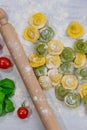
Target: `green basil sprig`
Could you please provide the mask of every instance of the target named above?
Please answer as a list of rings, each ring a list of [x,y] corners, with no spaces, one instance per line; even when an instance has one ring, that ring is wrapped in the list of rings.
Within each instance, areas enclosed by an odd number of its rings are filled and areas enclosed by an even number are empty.
[[[1,88],[5,88],[14,89],[15,87],[15,82],[14,84],[13,80],[6,78],[1,80],[0,81],[0,86]]]
[[[15,84],[13,80],[6,78],[1,80],[0,81],[0,116],[1,116],[9,112],[15,111],[14,110],[15,108],[13,103],[10,98],[9,100],[9,96],[10,97],[14,94]]]

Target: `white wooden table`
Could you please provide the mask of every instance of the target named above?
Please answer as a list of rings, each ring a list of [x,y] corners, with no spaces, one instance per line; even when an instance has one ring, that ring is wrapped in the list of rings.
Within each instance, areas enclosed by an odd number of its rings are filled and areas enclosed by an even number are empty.
[[[65,31],[67,25],[72,21],[76,20],[83,24],[85,28],[85,32],[86,32],[83,38],[87,40],[87,1],[85,0],[45,0],[0,0],[0,7],[5,9],[6,10],[8,14],[9,20],[14,26],[17,32],[25,50],[27,56],[32,53],[33,49],[33,44],[29,43],[29,42],[24,40],[23,37],[23,31],[24,29],[28,24],[29,17],[34,13],[39,11],[44,13],[47,17],[49,22],[49,25],[53,27],[55,31],[55,39],[59,39],[63,42],[65,46],[72,46],[74,41],[67,37]],[[25,99],[30,102],[33,112],[32,116],[26,120],[22,120],[18,119],[15,113],[16,112],[7,115],[3,117],[0,117],[0,130],[8,130],[6,129],[13,130],[44,130],[44,128],[40,120],[34,107],[21,79],[19,74],[14,66],[14,70],[8,73],[4,72],[0,72],[3,78],[6,77],[12,78],[15,81],[16,85],[15,96],[14,94],[13,100],[15,104],[16,108],[18,108],[23,101]],[[82,104],[79,108],[72,110],[67,108],[60,102],[56,100],[54,93],[54,89],[52,89],[47,92],[45,92],[45,93],[50,104],[52,108],[53,109],[57,119],[59,119],[59,120],[62,130],[86,130],[87,128],[87,113],[83,105]],[[6,47],[7,46],[4,46],[3,52],[1,55],[9,55],[9,53]]]

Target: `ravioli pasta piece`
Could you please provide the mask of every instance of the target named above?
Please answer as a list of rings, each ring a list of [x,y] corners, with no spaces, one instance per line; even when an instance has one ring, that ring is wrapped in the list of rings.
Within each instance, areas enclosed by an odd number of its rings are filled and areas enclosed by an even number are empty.
[[[42,89],[47,90],[51,88],[52,86],[52,84],[50,78],[47,76],[41,76],[41,78],[40,76],[38,80],[40,84]]]
[[[80,85],[80,90],[79,91],[82,99],[83,98],[87,95],[87,83],[84,83]]]
[[[66,63],[62,63],[59,68],[60,69],[58,69],[60,73],[65,74],[72,74],[74,70],[74,66],[73,62],[64,62]]]
[[[82,80],[87,80],[87,67],[83,68],[77,69],[75,73],[78,78]]]
[[[30,55],[29,60],[31,66],[35,68],[41,66],[45,64],[45,57],[38,57],[37,54],[34,53]]]
[[[29,21],[31,25],[37,27],[39,29],[45,26],[47,22],[47,20],[45,16],[45,15],[40,12],[39,12],[37,13],[36,13],[31,16]]]
[[[74,61],[74,64],[75,68],[79,68],[84,67],[87,63],[87,59],[85,54],[80,53],[76,53],[76,57]]]
[[[61,53],[63,50],[64,46],[61,41],[57,40],[51,40],[48,44],[48,50],[49,54],[56,55],[62,54]]]
[[[61,81],[62,84],[65,89],[68,89],[73,90],[77,88],[78,82],[77,78],[73,75],[71,74],[66,74],[68,75],[64,75]]]
[[[87,95],[83,97],[83,101],[86,106],[87,106]]]
[[[70,93],[66,95],[64,99],[64,103],[69,107],[72,108],[76,108],[80,105],[81,101],[80,96],[78,93]]]
[[[69,93],[69,90],[62,87],[62,85],[57,85],[59,86],[55,87],[55,95],[58,100],[64,101],[64,97]]]
[[[60,66],[61,61],[59,56],[58,55],[54,56],[49,54],[46,56],[46,65],[48,69],[57,68]]]
[[[84,28],[79,22],[75,21],[71,23],[68,25],[68,26],[66,31],[68,36],[70,36],[72,38],[77,38],[81,37],[84,33]]]
[[[36,40],[38,40],[40,35],[39,32],[37,28],[32,26],[29,26],[25,28],[24,33],[24,39],[29,40],[29,41],[34,43],[38,41]]]
[[[40,30],[40,36],[39,40],[44,43],[48,43],[51,39],[52,41],[52,39],[54,36],[54,32],[52,28],[50,27],[46,27]]]
[[[47,45],[43,43],[38,43],[35,47],[36,52],[38,56],[42,56],[40,57],[46,56],[47,52]]]
[[[62,62],[72,62],[74,60],[75,56],[74,51],[73,52],[72,48],[69,47],[65,47],[61,54],[61,58]]]
[[[38,77],[41,76],[47,75],[47,67],[45,66],[39,66],[41,67],[34,68],[35,75]]]
[[[74,46],[75,51],[81,53],[87,53],[87,41],[84,41],[83,39],[79,39],[75,41]]]
[[[51,69],[48,71],[48,75],[51,81],[53,86],[57,86],[60,82],[62,78],[62,74],[58,73],[58,70],[56,69]]]

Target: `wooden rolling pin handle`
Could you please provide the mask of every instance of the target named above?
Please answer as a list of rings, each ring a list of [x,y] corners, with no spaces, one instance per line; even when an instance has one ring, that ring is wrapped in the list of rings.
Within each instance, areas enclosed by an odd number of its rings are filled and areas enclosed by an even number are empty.
[[[26,56],[22,46],[15,31],[15,30],[12,25],[7,22],[6,18],[6,14],[3,9],[0,9],[0,28],[1,34],[11,54],[19,72],[23,80],[28,91],[35,106],[42,121],[44,125],[46,130],[60,130],[58,123],[55,118],[53,112],[52,112],[50,107],[47,101],[45,96],[44,95],[42,90],[35,76],[32,68],[30,67],[29,62]]]

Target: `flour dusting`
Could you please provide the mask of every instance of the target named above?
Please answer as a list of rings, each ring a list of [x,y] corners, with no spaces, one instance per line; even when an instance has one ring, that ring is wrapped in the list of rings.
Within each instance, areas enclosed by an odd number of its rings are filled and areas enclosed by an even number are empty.
[[[87,41],[87,14],[86,16],[87,8],[87,1],[85,0],[84,1],[80,0],[53,0],[45,0],[47,1],[41,0],[9,0],[0,0],[0,7],[6,10],[6,11],[8,15],[9,22],[11,22],[15,28],[19,38],[25,50],[26,55],[29,56],[34,50],[34,44],[28,41],[24,40],[23,36],[24,30],[24,28],[28,26],[29,24],[29,19],[31,15],[37,12],[41,12],[47,17],[48,21],[48,25],[52,27],[55,31],[55,35],[54,39],[56,40],[60,40],[63,42],[64,46],[68,46],[72,47],[73,45],[74,40],[67,37],[66,32],[66,28],[69,23],[75,20],[79,21],[85,28],[85,32],[84,37]],[[80,130],[86,130],[87,128],[87,113],[83,107],[83,103],[80,108],[72,110],[71,110],[67,108],[59,101],[55,98],[55,96],[54,89],[50,89],[49,91],[44,91],[45,94],[53,111],[55,114],[62,128],[62,130],[75,130],[79,129]],[[35,113],[36,113],[33,108],[33,114],[32,118],[28,121],[24,121],[23,128],[19,120],[14,119],[12,115],[8,115],[5,120],[1,121],[0,129],[6,130],[4,129],[10,128],[9,125],[9,121],[14,130],[19,130],[19,126],[21,130],[24,130],[24,128],[27,130],[30,128],[32,130],[44,130],[44,128],[40,122],[39,118],[38,117]],[[17,72],[16,68],[15,70],[10,73],[2,72],[0,70],[0,77],[6,77],[11,78],[12,76],[16,83],[16,88],[15,95],[13,99],[14,100],[16,105],[19,106],[24,99],[31,100],[21,78]],[[24,68],[24,64],[20,66],[23,67],[26,73],[27,71],[28,75],[31,69],[28,65]],[[40,110],[41,108],[42,113],[46,115],[47,114],[49,113],[48,110],[41,107]],[[3,53],[4,54],[9,54],[5,45],[4,44]],[[11,42],[11,47],[13,47],[13,44],[15,44],[16,47],[18,43],[14,43],[13,41],[9,41]],[[39,101],[39,100],[36,95],[33,98],[34,101]],[[53,66],[51,62],[49,66],[49,68]],[[62,125],[65,124],[66,128],[66,129]],[[39,93],[37,89],[36,91],[34,92]],[[18,51],[18,48],[16,48],[16,51]],[[21,58],[21,56],[19,53],[19,57]],[[17,56],[15,56],[15,59],[17,59]],[[52,47],[55,48],[55,46]],[[61,120],[62,117],[62,122]]]

